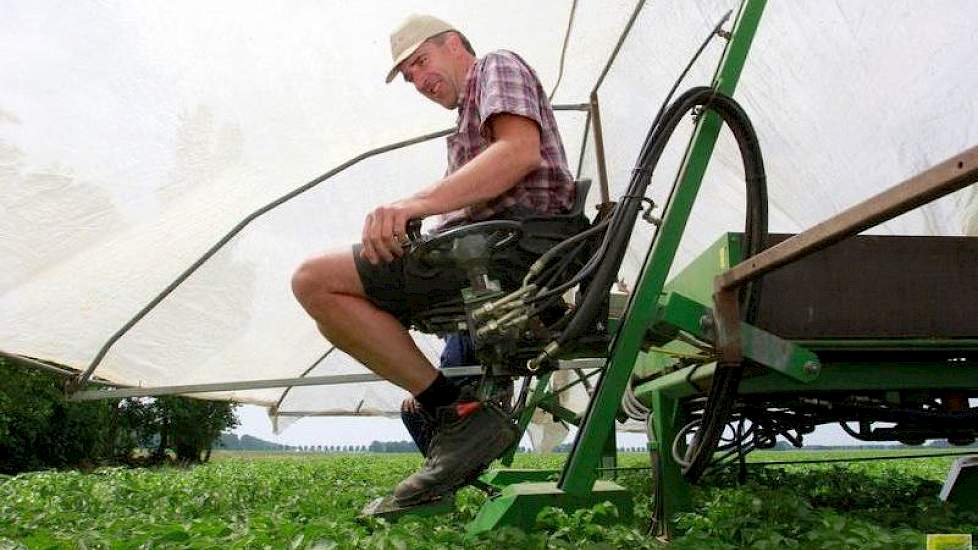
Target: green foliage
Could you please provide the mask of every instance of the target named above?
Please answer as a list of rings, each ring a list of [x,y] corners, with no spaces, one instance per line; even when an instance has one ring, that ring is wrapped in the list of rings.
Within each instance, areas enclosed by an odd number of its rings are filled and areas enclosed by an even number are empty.
[[[698,494],[698,511],[682,515],[678,524],[686,533],[677,548],[699,548],[722,541],[728,546],[710,546],[718,548],[793,548],[814,549],[881,548],[923,548],[926,533],[972,532],[978,530],[978,513],[945,508],[936,498],[949,463],[949,459],[926,459],[894,463],[856,463],[844,467],[816,465],[761,469],[752,472],[749,483],[737,487],[731,478],[715,476],[705,481],[709,487]]]
[[[228,402],[199,400],[176,396],[165,396],[156,399],[147,405],[148,420],[144,428],[144,435],[154,432],[159,434],[159,442],[155,456],[162,457],[168,448],[172,448],[178,461],[185,464],[202,462],[208,459],[212,443],[220,437],[222,431],[233,428],[239,424],[234,414],[234,405]]]
[[[128,402],[99,401],[84,403],[65,402],[62,388],[63,379],[49,373],[7,365],[0,359],[0,473],[11,473],[31,469],[91,464],[108,461],[128,455],[135,446],[133,409]]]
[[[170,448],[181,462],[198,462],[206,459],[212,442],[225,430],[237,425],[233,405],[225,402],[194,400],[182,397],[167,397],[156,400],[104,400],[78,403],[65,401],[63,387],[64,379],[47,372],[10,365],[0,360],[0,473],[11,473],[44,468],[84,467],[128,461],[137,447],[156,441],[157,457],[162,458]]]
[[[294,548],[298,549],[585,548],[661,548],[662,543],[646,535],[650,494],[647,473],[630,472],[618,480],[636,492],[636,519],[625,525],[603,525],[614,517],[614,509],[606,505],[569,513],[551,508],[542,512],[532,533],[509,527],[475,537],[465,536],[463,526],[474,518],[485,497],[473,488],[460,491],[453,514],[424,518],[408,518],[393,524],[378,519],[360,524],[355,517],[363,504],[390,491],[396,482],[419,466],[421,459],[417,454],[340,454],[318,455],[273,454],[247,459],[222,453],[209,463],[191,468],[128,469],[107,467],[87,475],[74,472],[35,472],[0,480],[0,547],[55,548]],[[949,460],[930,459],[920,462],[877,463],[838,467],[790,467],[757,471],[751,482],[740,487],[725,476],[711,479],[715,486],[694,492],[696,511],[682,516],[679,523],[686,532],[669,546],[676,549],[724,548],[923,548],[925,533],[978,531],[976,515],[943,509],[936,501],[936,490]],[[558,467],[565,456],[518,455],[515,467]],[[647,459],[643,453],[623,456],[622,466],[637,466]]]

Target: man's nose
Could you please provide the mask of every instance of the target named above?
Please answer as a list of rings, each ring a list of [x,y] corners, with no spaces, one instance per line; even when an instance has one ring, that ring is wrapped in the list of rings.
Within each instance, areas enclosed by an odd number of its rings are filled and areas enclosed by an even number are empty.
[[[419,72],[413,72],[411,75],[411,81],[415,87],[418,92],[424,93],[424,75]]]

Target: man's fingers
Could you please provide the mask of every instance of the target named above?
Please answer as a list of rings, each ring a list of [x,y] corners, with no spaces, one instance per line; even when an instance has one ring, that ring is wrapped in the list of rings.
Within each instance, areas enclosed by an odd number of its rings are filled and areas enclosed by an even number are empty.
[[[394,241],[394,232],[392,215],[389,209],[382,207],[377,209],[377,231],[375,234],[375,246],[386,262],[392,261],[397,253],[397,246]]]
[[[390,249],[390,244],[382,238],[377,238],[371,241],[375,251],[384,262],[389,262],[393,260],[394,256]]]
[[[370,235],[372,223],[372,214],[368,213],[365,219],[361,235],[361,242],[363,246],[361,253],[361,256],[374,266],[377,262],[377,259],[370,241]]]
[[[407,242],[406,219],[399,215],[394,218],[392,228],[394,251],[397,256],[401,256],[406,252],[404,243]]]
[[[363,244],[363,256],[374,265],[380,261],[389,262],[405,254],[406,228],[408,219],[404,209],[396,206],[382,206],[377,208],[367,216],[362,234]]]
[[[412,396],[403,400],[401,406],[401,412],[417,413],[417,402]]]

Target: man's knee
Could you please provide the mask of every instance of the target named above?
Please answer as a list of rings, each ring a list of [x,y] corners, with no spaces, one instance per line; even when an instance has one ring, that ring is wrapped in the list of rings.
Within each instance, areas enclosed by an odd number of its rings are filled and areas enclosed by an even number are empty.
[[[293,293],[299,302],[308,309],[310,307],[330,299],[331,295],[337,294],[363,296],[363,288],[352,257],[352,252],[340,253],[330,253],[305,260],[294,273],[291,282]]]

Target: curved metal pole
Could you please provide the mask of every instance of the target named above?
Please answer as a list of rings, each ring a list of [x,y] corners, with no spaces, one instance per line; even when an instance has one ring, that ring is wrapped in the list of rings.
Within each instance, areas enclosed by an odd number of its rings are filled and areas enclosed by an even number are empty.
[[[636,5],[599,77],[595,83],[589,96],[590,114],[585,127],[585,136],[589,129],[588,124],[593,123],[593,130],[595,151],[598,173],[598,178],[602,204],[610,202],[610,194],[604,150],[603,133],[600,119],[598,91],[614,62],[633,26],[645,4],[645,0],[639,0]],[[580,159],[583,161],[583,151]]]
[[[151,311],[243,229],[253,221],[264,214],[297,196],[315,187],[324,181],[365,159],[387,152],[447,135],[455,129],[446,129],[370,150],[347,161],[309,182],[256,210],[240,222],[182,273],[121,328],[113,334],[102,347],[86,370],[79,376],[69,381],[65,388],[69,394],[77,391],[87,382],[112,346],[137,323]]]
[[[331,345],[327,351],[299,376],[299,378],[304,378],[326,359],[331,353],[337,349],[335,345]],[[277,414],[279,408],[291,390],[295,386],[290,385],[283,390],[282,394],[274,406],[269,409],[269,414],[273,415]]]
[[[562,45],[558,71],[558,76],[554,85],[548,97],[551,102],[561,82],[563,76],[564,70],[565,59],[570,36],[577,8],[577,0],[573,0]]]

